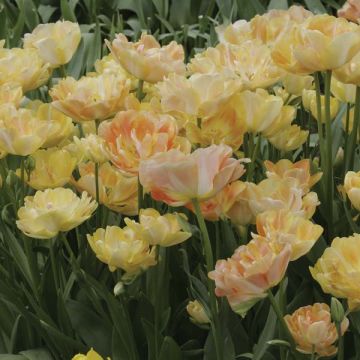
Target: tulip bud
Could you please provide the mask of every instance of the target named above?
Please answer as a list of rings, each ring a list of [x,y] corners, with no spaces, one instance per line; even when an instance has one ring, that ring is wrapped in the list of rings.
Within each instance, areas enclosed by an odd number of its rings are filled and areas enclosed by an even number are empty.
[[[118,296],[124,293],[125,291],[124,283],[121,281],[119,281],[115,286],[113,292],[114,290],[114,295],[117,296]]]
[[[190,317],[190,319],[193,323],[201,325],[201,324],[205,324],[210,323],[210,319],[206,313],[204,308],[200,302],[196,300],[192,301],[189,301],[188,305],[187,305],[186,309]]]
[[[24,163],[25,170],[29,177],[31,172],[32,171],[35,169],[36,162],[35,160],[32,156],[28,156]]]
[[[343,307],[341,303],[337,298],[333,297],[331,299],[331,314],[332,320],[336,323],[341,323],[343,320],[345,316],[344,308]]]
[[[11,188],[13,188],[18,180],[18,178],[13,170],[10,170],[8,173],[8,174],[6,178],[6,184]]]

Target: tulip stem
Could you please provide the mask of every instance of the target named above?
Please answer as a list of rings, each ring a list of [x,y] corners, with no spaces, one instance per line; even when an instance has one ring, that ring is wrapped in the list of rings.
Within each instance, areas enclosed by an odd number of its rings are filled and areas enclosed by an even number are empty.
[[[22,156],[21,155],[20,162],[20,174],[21,186],[20,203],[20,207],[24,204],[25,190],[25,158]]]
[[[325,118],[326,140],[326,163],[325,170],[326,168],[325,177],[326,185],[325,187],[326,191],[325,193],[328,200],[327,208],[328,212],[327,216],[328,226],[328,235],[329,239],[332,239],[333,233],[333,210],[334,188],[333,166],[332,153],[332,136],[331,121],[330,106],[330,102],[331,92],[330,94],[331,78],[332,74],[331,70],[327,70],[325,74]]]
[[[216,352],[216,360],[223,360],[222,345],[222,339],[220,338],[219,327],[218,309],[217,302],[215,294],[215,289],[214,282],[208,278],[208,287],[210,298],[211,320],[212,333],[214,340]],[[205,252],[206,268],[208,273],[214,269],[214,264],[212,248],[208,232],[198,199],[194,198],[192,201],[200,230],[202,236],[204,252]]]
[[[140,210],[142,209],[144,204],[143,205],[144,200],[143,187],[140,181],[139,176],[138,179],[138,212],[140,215]]]
[[[341,330],[341,324],[342,323],[338,322],[336,323],[336,327],[338,335],[338,351],[337,360],[344,360],[344,353],[343,340],[343,336]]]
[[[59,280],[57,268],[57,264],[56,263],[54,250],[56,243],[56,237],[52,239],[51,240],[49,246],[49,250],[51,267],[53,274],[54,283],[56,291],[60,290],[59,285]]]
[[[247,176],[247,181],[252,181],[253,179],[254,172],[256,160],[259,150],[261,141],[261,137],[260,134],[257,138],[257,140],[252,152],[251,159],[251,161],[249,165]]]
[[[350,169],[354,169],[354,157],[355,153],[356,141],[358,136],[358,132],[360,121],[360,88],[358,85],[356,88],[355,106],[354,111],[353,125],[350,137],[349,149],[348,150],[347,155],[349,155],[346,159],[346,164],[345,173]]]
[[[271,289],[270,288],[267,292],[270,303],[274,311],[277,316],[279,322],[290,344],[292,349],[295,350],[296,346],[295,342],[284,319],[284,316],[274,296],[271,291]]]
[[[138,85],[136,92],[136,96],[139,101],[142,101],[145,95],[143,92],[143,90],[144,80],[140,79],[139,78]]]
[[[96,197],[96,201],[98,205],[97,213],[96,218],[96,226],[99,227],[101,226],[102,210],[100,202],[99,185],[99,163],[95,163],[95,187]],[[98,130],[100,122],[97,118],[95,121],[95,125],[96,135],[98,135]]]
[[[321,119],[322,119],[321,93],[320,82],[320,73],[316,72],[314,75],[316,94],[316,98],[317,114],[317,118],[318,134],[319,138],[320,158],[323,162],[325,158],[324,153],[324,142],[323,127]]]
[[[316,360],[315,345],[312,345],[312,347],[311,360]]]

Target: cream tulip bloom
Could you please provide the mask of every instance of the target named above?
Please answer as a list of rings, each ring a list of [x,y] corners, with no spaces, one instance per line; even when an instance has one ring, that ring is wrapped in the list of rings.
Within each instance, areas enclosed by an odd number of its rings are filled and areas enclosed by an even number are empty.
[[[97,203],[91,199],[86,192],[83,192],[80,199],[71,189],[60,188],[48,189],[44,191],[37,191],[34,196],[29,196],[25,197],[25,205],[18,210],[18,219],[16,222],[17,227],[27,236],[39,239],[49,239],[54,237],[60,232],[68,231],[76,227],[88,219],[97,208]]]
[[[79,24],[68,21],[57,21],[56,23],[40,24],[30,33],[24,35],[24,48],[35,48],[45,63],[49,63],[51,67],[56,68],[69,62],[76,50],[81,40],[81,34]]]

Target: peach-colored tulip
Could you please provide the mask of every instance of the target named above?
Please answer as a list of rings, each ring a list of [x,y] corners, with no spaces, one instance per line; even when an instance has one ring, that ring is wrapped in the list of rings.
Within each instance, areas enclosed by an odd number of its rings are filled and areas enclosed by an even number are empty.
[[[225,74],[195,74],[187,78],[176,74],[172,74],[162,82],[156,85],[159,91],[159,95],[161,100],[161,106],[164,112],[177,112],[196,117],[212,116],[218,112],[220,107],[226,103],[230,98],[234,94],[241,89],[242,85],[241,81]]]
[[[338,18],[325,14],[309,17],[303,24],[293,26],[280,37],[276,42],[271,53],[276,64],[288,71],[297,74],[308,74],[317,71],[321,71],[337,69],[352,59],[360,49],[360,30],[357,25],[353,24],[342,18]],[[340,53],[342,56],[334,56],[334,53]]]
[[[359,212],[360,210],[360,171],[358,172],[348,171],[345,176],[344,183],[344,188],[347,195],[348,196],[351,203]]]
[[[130,83],[119,76],[108,74],[103,74],[96,76],[85,76],[78,80],[68,77],[62,80],[50,90],[50,95],[53,100],[52,104],[55,108],[79,122],[83,121],[104,120],[110,117],[120,110],[124,108],[124,101],[129,92]]]
[[[200,144],[202,147],[214,144],[225,144],[231,147],[235,151],[239,149],[243,142],[243,138],[246,131],[246,126],[239,119],[235,110],[230,106],[224,105],[218,113],[211,117],[203,120],[200,125],[196,125],[194,122],[190,122],[185,126],[187,138],[194,144]]]
[[[257,233],[271,241],[283,243],[287,243],[291,245],[291,261],[296,260],[310,251],[312,247],[322,234],[323,228],[319,225],[314,224],[310,221],[295,215],[288,210],[270,210],[260,214],[256,218],[256,223]]]
[[[209,147],[195,150],[192,154],[187,155],[178,150],[174,149],[167,152],[156,154],[151,158],[140,163],[139,173],[140,181],[146,191],[149,191],[154,199],[162,201],[172,206],[181,206],[190,202],[194,199],[205,200],[214,196],[229,183],[239,178],[245,171],[241,161],[231,158],[232,152],[231,148],[225,145],[213,145]]]
[[[298,309],[291,315],[286,315],[284,319],[296,343],[298,351],[305,354],[312,354],[313,352],[319,356],[317,357],[327,357],[336,354],[337,350],[336,346],[333,344],[338,340],[338,335],[335,323],[331,321],[331,315],[329,306],[324,303],[316,303],[313,305],[305,306]],[[341,334],[345,333],[349,325],[349,320],[345,317],[341,324]]]
[[[360,234],[354,234],[351,236],[342,238],[338,237],[333,240],[330,247],[326,249],[321,257],[319,258],[314,267],[310,267],[310,271],[313,277],[320,285],[323,291],[339,298],[347,298],[349,309],[351,311],[358,311],[360,308],[360,289],[359,285],[360,277],[360,255],[359,251],[360,243]]]
[[[266,176],[270,179],[276,179],[293,178],[298,180],[299,182],[298,186],[303,190],[303,195],[309,192],[311,187],[319,181],[323,173],[319,172],[312,175],[310,165],[311,167],[310,159],[304,159],[294,163],[287,159],[282,159],[275,163],[270,162],[272,161],[266,160],[264,161],[264,165],[266,169]]]
[[[137,215],[138,211],[138,201],[137,197],[138,181],[136,176],[125,176],[114,167],[108,163],[104,163],[99,168],[99,175],[98,179],[99,183],[99,201],[107,207],[118,213],[130,216]],[[73,180],[74,186],[80,191],[86,191],[94,198],[96,197],[95,178],[95,168],[94,163],[88,162],[85,164],[83,163],[79,165],[79,169],[80,177],[77,181]]]
[[[112,43],[106,42],[113,55],[123,68],[139,79],[152,83],[160,82],[171,73],[176,73],[181,75],[185,74],[184,53],[183,47],[174,41],[165,46],[161,47],[154,37],[143,33],[139,41],[134,43],[128,41],[125,35],[118,33]]]
[[[111,160],[121,171],[137,174],[140,161],[150,158],[154,154],[168,151],[173,148],[179,148],[186,152],[190,152],[190,143],[184,138],[177,137],[177,125],[175,119],[169,115],[163,114],[159,114],[149,111],[143,111],[129,110],[118,113],[113,120],[101,124],[99,128],[99,135],[107,142],[110,152]]]
[[[259,41],[253,40],[245,42],[238,46],[221,44],[214,48],[208,48],[202,53],[196,55],[191,61],[188,67],[191,73],[228,73],[240,79],[244,85],[244,89],[253,90],[257,88],[266,88],[278,82],[285,72],[273,63],[269,48]]]
[[[354,22],[359,22],[360,16],[360,1],[358,0],[347,0],[342,7],[337,12],[338,17],[342,17]]]
[[[232,257],[226,260],[218,260],[214,271],[211,271],[208,275],[210,279],[215,280],[216,287],[215,292],[217,296],[226,296],[232,309],[241,316],[245,316],[246,312],[258,301],[267,296],[267,291],[278,284],[282,279],[285,273],[290,259],[291,251],[291,246],[288,244],[276,244],[268,241],[264,238],[259,236],[248,243],[236,249]]]

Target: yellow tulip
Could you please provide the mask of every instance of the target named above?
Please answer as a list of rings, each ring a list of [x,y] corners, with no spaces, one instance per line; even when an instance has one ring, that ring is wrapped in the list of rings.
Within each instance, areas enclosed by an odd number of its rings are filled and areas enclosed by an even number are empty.
[[[342,238],[338,237],[333,240],[330,247],[326,249],[321,257],[319,258],[314,267],[310,267],[310,271],[313,277],[320,285],[323,291],[339,298],[347,298],[350,311],[356,311],[360,309],[360,289],[358,285],[360,280],[360,253],[359,255],[360,237],[359,233],[351,236]]]
[[[298,185],[303,191],[303,195],[309,192],[311,187],[319,181],[323,173],[319,172],[312,175],[311,172],[311,164],[309,159],[304,159],[294,163],[287,159],[282,159],[275,163],[270,162],[272,161],[266,160],[264,161],[264,165],[266,169],[266,174],[267,178],[276,180],[277,179],[292,178],[298,180]]]
[[[334,344],[338,339],[338,335],[335,323],[331,321],[331,315],[329,306],[324,303],[316,303],[313,305],[305,306],[298,309],[291,315],[286,315],[284,319],[296,343],[298,351],[304,354],[310,354],[315,353],[318,357],[326,357],[335,355],[337,353],[337,349]],[[344,334],[349,325],[349,320],[345,317],[341,323],[341,333]]]
[[[242,85],[240,80],[223,74],[195,74],[187,78],[176,74],[172,74],[162,82],[156,85],[158,90],[161,101],[161,107],[164,112],[169,112],[173,111],[196,117],[202,117],[211,116],[217,113],[222,105],[224,105],[230,98],[234,94],[241,89]]]
[[[116,212],[130,216],[137,215],[138,211],[138,201],[137,197],[138,181],[136,176],[126,176],[114,167],[108,163],[104,163],[99,168],[99,175],[98,179],[99,183],[99,201],[107,207]],[[94,198],[96,197],[95,178],[95,168],[94,163],[90,162],[79,164],[79,168],[80,178],[77,180],[73,180],[73,183],[79,191],[86,191]]]
[[[254,92],[246,90],[233,96],[231,102],[236,112],[240,122],[244,124],[248,132],[262,132],[271,128],[273,124],[281,114],[283,104],[283,100],[279,97],[270,94],[266,91],[262,89],[258,89]]]
[[[199,325],[205,324],[209,324],[210,320],[204,309],[204,308],[199,301],[195,300],[193,301],[189,301],[186,307],[186,309],[191,321],[196,324],[201,324]]]
[[[288,152],[288,151],[292,151],[298,148],[307,140],[309,133],[310,132],[306,130],[302,130],[298,125],[292,125],[285,128],[280,131],[275,135],[268,137],[268,141],[276,148],[280,150]]]
[[[353,24],[342,18],[338,18],[325,14],[309,17],[303,24],[293,26],[287,31],[283,33],[275,43],[272,52],[273,59],[277,65],[292,73],[299,74],[308,74],[317,71],[333,70],[338,68],[350,61],[357,53],[360,49],[360,30],[357,25]],[[342,56],[333,56],[339,52]]]
[[[307,90],[312,88],[313,84],[313,77],[308,75],[298,75],[290,73],[287,73],[286,75],[282,77],[282,80],[281,80],[286,92],[292,95],[299,96],[301,96],[303,90]]]
[[[22,109],[17,110],[14,106],[8,104],[0,107],[0,148],[11,154],[25,156],[33,153],[43,145],[46,140],[49,128],[47,124],[35,118],[30,110]]]
[[[76,150],[76,151],[80,156],[83,159],[89,160],[93,162],[102,164],[109,161],[111,156],[109,149],[105,140],[95,134],[91,134],[83,138],[74,137],[73,140]]]
[[[293,214],[288,210],[270,210],[257,215],[256,222],[257,233],[270,241],[291,244],[291,261],[295,260],[308,253],[323,232],[323,228],[319,225],[314,224],[310,221]]]
[[[355,104],[355,100],[356,86],[352,84],[346,84],[339,81],[334,77],[333,77],[331,81],[331,91],[335,98],[343,102]]]
[[[123,276],[123,280],[131,279],[149,267],[156,265],[155,248],[150,246],[148,242],[141,237],[139,233],[128,227],[122,228],[115,226],[107,226],[106,229],[99,228],[93,235],[87,235],[88,242],[99,260],[108,265],[110,271],[115,271],[118,267],[126,272],[125,276]]]
[[[183,214],[172,214],[168,213],[161,216],[157,210],[150,208],[146,209],[141,209],[139,215],[139,224],[128,218],[125,219],[125,223],[131,228],[138,232],[143,239],[147,241],[151,245],[157,245],[167,247],[181,243],[191,237],[191,233],[183,231],[179,222],[178,216],[182,216],[186,218]]]
[[[83,192],[80,199],[71,189],[59,188],[49,189],[43,191],[37,191],[34,196],[29,196],[25,197],[25,205],[19,209],[18,214],[19,220],[16,221],[17,227],[27,236],[39,239],[49,239],[55,237],[60,231],[68,231],[78,226],[90,217],[97,207],[97,205],[86,192]]]
[[[220,297],[226,296],[233,311],[242,316],[257,302],[267,296],[267,290],[275,286],[281,281],[285,274],[290,259],[291,249],[289,244],[277,244],[268,241],[264,238],[260,236],[251,240],[247,245],[243,245],[236,249],[232,257],[226,260],[217,260],[214,271],[209,272],[208,277],[216,282],[215,294]]]
[[[348,171],[345,176],[344,183],[344,189],[352,205],[359,211],[360,211],[360,171],[358,172]]]
[[[62,80],[49,91],[53,101],[52,105],[57,109],[78,122],[84,121],[103,120],[109,118],[118,111],[124,108],[124,101],[129,92],[129,82],[121,77],[109,74],[104,74],[96,76],[90,77],[85,76],[77,81],[74,78],[68,77]]]
[[[78,354],[73,357],[72,360],[104,360],[99,354],[92,349],[90,349],[86,355],[82,354]],[[109,356],[107,359],[108,360],[110,360]]]
[[[304,108],[309,111],[316,120],[319,120],[317,109],[316,96],[316,91],[314,90],[303,90],[302,96],[302,100]],[[336,116],[339,110],[339,102],[336,98],[332,97],[330,97],[330,118],[333,120]],[[326,96],[322,95],[320,96],[321,100],[321,122],[325,124],[325,97]]]
[[[72,157],[68,151],[55,148],[51,148],[46,150],[38,150],[30,156],[35,160],[35,167],[31,172],[29,177],[25,177],[26,182],[33,188],[37,190],[44,190],[48,188],[52,188],[61,187],[70,181],[74,169],[76,165],[76,159]],[[21,172],[19,168],[16,173],[19,177]]]
[[[17,109],[20,105],[20,103],[23,98],[23,94],[22,87],[17,83],[6,83],[2,85],[0,85],[0,105],[8,103],[12,103]]]
[[[7,83],[17,83],[21,85],[24,92],[35,89],[39,87],[47,82],[51,72],[48,64],[43,62],[43,61],[38,54],[36,49],[23,49],[17,48],[7,49],[3,48],[4,41],[0,41],[0,85],[3,85]]]
[[[335,70],[334,73],[334,77],[338,80],[346,84],[352,84],[358,86],[360,86],[360,53],[357,53],[355,56],[342,66]]]
[[[167,76],[172,73],[183,75],[185,74],[184,53],[183,47],[174,41],[165,46],[161,47],[160,45],[152,35],[147,35],[143,33],[139,41],[134,43],[128,41],[125,35],[118,33],[112,43],[105,41],[115,58],[125,70],[139,79],[152,83],[160,82]]]
[[[30,33],[24,35],[24,48],[35,48],[45,63],[49,63],[53,69],[70,61],[80,42],[81,38],[80,26],[76,23],[73,23],[69,21],[58,21],[55,23],[40,24]]]
[[[39,100],[35,100],[28,103],[27,108],[31,110],[34,117],[48,126],[48,132],[46,136],[46,139],[42,147],[47,148],[49,147],[60,146],[75,133],[75,127],[70,117],[65,115],[47,103],[43,103]]]

